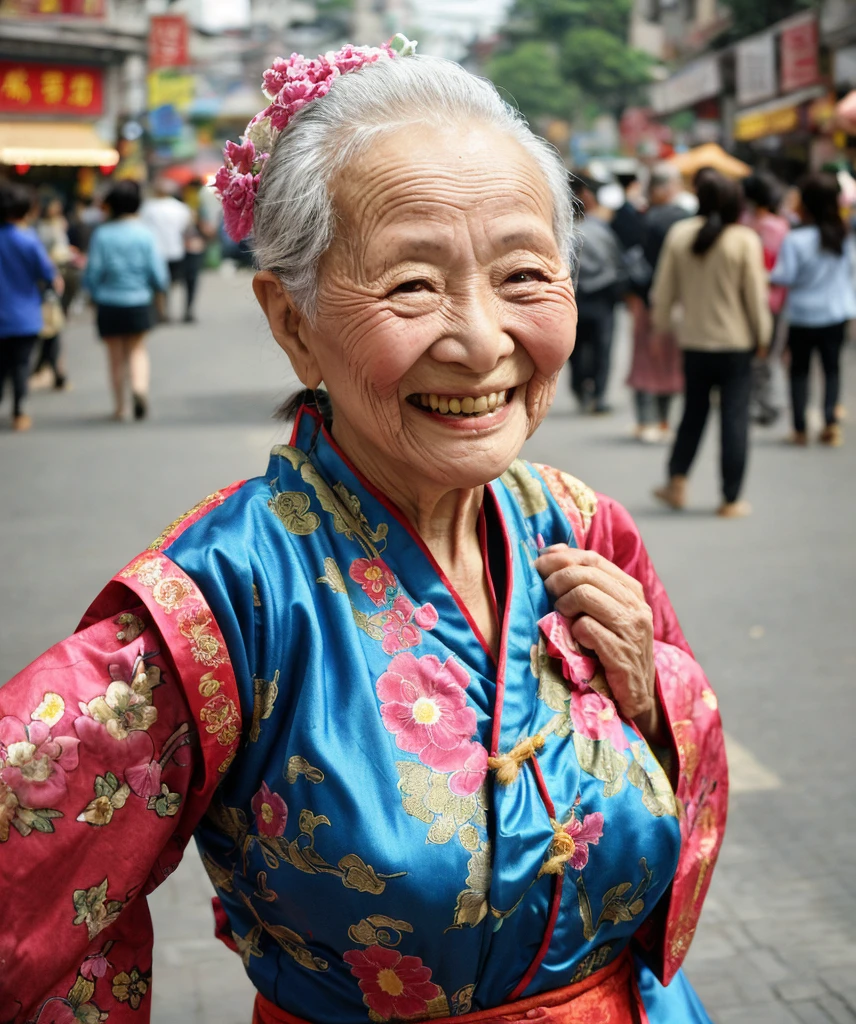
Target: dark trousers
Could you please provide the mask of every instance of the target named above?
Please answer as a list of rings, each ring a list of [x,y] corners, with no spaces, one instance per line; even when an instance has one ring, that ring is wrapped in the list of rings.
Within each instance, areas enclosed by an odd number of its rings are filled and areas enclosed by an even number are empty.
[[[720,394],[721,464],[723,495],[726,502],[736,501],[740,492],[747,462],[752,353],[748,351],[728,352],[709,352],[684,350],[685,398],[684,410],[669,463],[669,476],[687,476],[695,458],[709,414],[711,389],[717,388]]]
[[[642,391],[634,391],[634,402],[637,424],[643,426],[668,423],[670,408],[673,396],[669,394],[654,394]]]
[[[570,358],[572,391],[582,403],[592,398],[596,407],[603,404],[609,376],[614,319],[614,305],[593,306],[589,311],[581,303],[574,350]]]
[[[65,377],[59,367],[61,344],[61,337],[58,333],[52,337],[40,339],[38,352],[33,372],[37,373],[47,367],[53,372],[55,387],[62,387]]]
[[[806,409],[809,391],[809,373],[812,354],[815,349],[819,352],[825,379],[824,410],[826,426],[836,423],[835,408],[838,401],[840,385],[840,358],[845,336],[846,322],[821,327],[789,326],[788,345],[790,352],[790,384],[794,430],[803,434],[806,429]]]
[[[13,391],[13,414],[16,418],[23,413],[23,407],[27,394],[32,350],[36,342],[36,336],[0,338],[0,400],[2,400],[7,377],[11,378]]]
[[[188,252],[185,257],[184,278],[186,293],[185,316],[190,318],[193,314],[193,310],[200,272],[204,261],[204,253],[192,253]]]

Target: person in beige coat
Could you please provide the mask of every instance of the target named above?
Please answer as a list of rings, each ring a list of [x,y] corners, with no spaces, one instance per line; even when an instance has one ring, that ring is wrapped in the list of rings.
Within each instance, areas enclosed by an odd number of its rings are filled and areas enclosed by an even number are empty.
[[[740,497],[747,459],[752,355],[764,355],[770,344],[772,324],[768,301],[768,285],[760,239],[753,230],[738,223],[744,198],[740,184],[710,171],[698,185],[699,215],[677,223],[669,230],[657,268],[651,293],[653,326],[658,332],[674,332],[682,349],[685,379],[684,410],[668,466],[668,485],[653,492],[657,498],[676,509],[685,507],[687,479],[709,415],[711,390],[717,388],[720,396],[721,462],[723,501],[718,513],[725,517],[741,517],[752,511]]]

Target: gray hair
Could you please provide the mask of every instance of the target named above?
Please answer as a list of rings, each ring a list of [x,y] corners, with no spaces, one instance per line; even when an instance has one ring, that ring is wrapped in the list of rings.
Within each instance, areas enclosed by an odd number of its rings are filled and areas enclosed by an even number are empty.
[[[515,139],[540,168],[552,195],[554,236],[570,268],[574,263],[573,209],[566,169],[557,151],[543,139],[533,134],[521,114],[504,101],[490,82],[471,74],[454,62],[430,56],[414,55],[381,60],[338,78],[326,96],[305,106],[283,130],[262,172],[253,214],[256,266],[277,274],[301,311],[312,317],[316,307],[318,264],[335,237],[336,218],[329,187],[339,173],[381,137],[414,124],[442,127],[471,120],[492,127]]]

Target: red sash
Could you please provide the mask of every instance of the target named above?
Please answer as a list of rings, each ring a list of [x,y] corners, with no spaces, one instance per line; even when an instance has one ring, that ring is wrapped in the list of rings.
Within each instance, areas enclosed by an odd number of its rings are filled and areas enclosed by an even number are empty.
[[[488,1010],[437,1019],[431,1024],[509,1024],[532,1021],[538,1024],[646,1024],[647,1018],[634,982],[633,962],[628,950],[611,963],[581,982]],[[311,1022],[279,1009],[258,993],[254,1007],[253,1024],[311,1024]]]

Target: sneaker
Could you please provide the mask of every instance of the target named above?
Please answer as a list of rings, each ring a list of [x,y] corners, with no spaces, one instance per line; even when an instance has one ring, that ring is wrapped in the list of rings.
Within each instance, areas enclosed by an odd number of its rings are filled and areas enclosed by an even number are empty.
[[[738,500],[733,502],[724,502],[717,511],[717,515],[724,518],[743,518],[751,514],[752,510],[751,505],[747,502],[742,500]]]
[[[832,447],[839,447],[843,445],[843,432],[840,424],[835,423],[827,426],[822,432],[819,438],[820,443]]]
[[[134,419],[138,421],[146,418],[148,411],[148,406],[147,397],[143,395],[139,395],[135,394],[133,397],[133,405]]]
[[[684,476],[673,476],[664,487],[658,488],[653,491],[653,496],[673,509],[678,510],[683,510],[686,506],[686,492],[687,478]]]
[[[12,429],[17,432],[22,432],[29,431],[33,424],[32,418],[26,414],[19,414],[13,418],[12,425]]]
[[[644,444],[657,444],[660,440],[660,429],[652,425],[648,425],[638,428],[634,434],[637,440]]]

